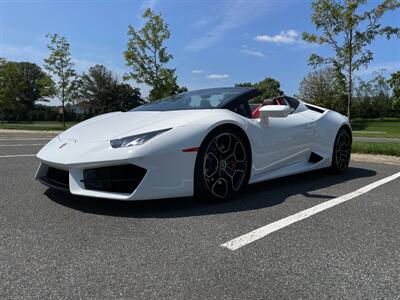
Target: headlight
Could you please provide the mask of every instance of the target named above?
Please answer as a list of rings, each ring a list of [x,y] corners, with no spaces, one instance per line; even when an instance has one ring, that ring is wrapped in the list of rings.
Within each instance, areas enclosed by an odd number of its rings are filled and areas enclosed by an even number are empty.
[[[169,129],[165,129],[136,135],[125,137],[118,139],[111,140],[110,143],[113,148],[117,148],[135,146],[144,144],[146,142],[156,136],[169,130],[173,128],[167,128]]]

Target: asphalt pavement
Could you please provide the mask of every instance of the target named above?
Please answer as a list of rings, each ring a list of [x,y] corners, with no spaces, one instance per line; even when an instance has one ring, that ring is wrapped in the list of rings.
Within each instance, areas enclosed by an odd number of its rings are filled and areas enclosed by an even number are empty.
[[[159,299],[212,299],[347,298],[400,298],[400,178],[386,182],[347,201],[277,230],[234,251],[220,246],[231,240],[320,204],[327,203],[399,172],[399,166],[354,161],[345,175],[334,175],[324,170],[288,177],[250,186],[234,201],[216,205],[200,203],[190,198],[134,202],[123,202],[85,198],[51,190],[32,180],[39,162],[34,156],[49,137],[38,134],[11,135],[0,133],[0,299]]]

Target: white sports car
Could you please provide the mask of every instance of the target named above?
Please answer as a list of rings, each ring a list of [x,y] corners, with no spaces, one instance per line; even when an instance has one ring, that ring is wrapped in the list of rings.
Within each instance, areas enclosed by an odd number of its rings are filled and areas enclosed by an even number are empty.
[[[339,113],[284,96],[266,100],[252,111],[248,101],[259,95],[259,90],[248,88],[219,88],[187,92],[140,106],[128,112],[116,112],[104,114],[79,123],[53,139],[41,149],[37,156],[41,162],[35,179],[52,188],[68,191],[76,195],[123,200],[141,200],[199,195],[204,199],[222,201],[232,197],[246,185],[270,179],[327,167],[339,173],[344,172],[348,167],[351,153],[352,133],[348,119]]]

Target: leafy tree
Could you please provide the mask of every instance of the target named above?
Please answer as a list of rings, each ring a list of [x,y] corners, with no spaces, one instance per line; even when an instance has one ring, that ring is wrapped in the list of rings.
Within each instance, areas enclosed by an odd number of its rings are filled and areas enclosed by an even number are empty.
[[[312,54],[309,59],[309,64],[315,67],[324,64],[329,64],[334,66],[338,70],[345,74],[348,98],[347,105],[347,115],[350,120],[353,90],[353,77],[354,71],[358,70],[362,65],[367,66],[369,62],[373,59],[373,53],[367,48],[377,36],[384,36],[389,39],[394,35],[399,37],[400,33],[400,29],[396,27],[386,26],[382,26],[379,22],[383,15],[388,11],[397,9],[400,5],[397,0],[384,0],[378,5],[372,9],[366,11],[367,0],[314,0],[312,3],[313,12],[311,18],[317,30],[322,30],[322,35],[311,34],[304,32],[303,39],[309,43],[326,44],[330,46],[335,52],[335,57],[322,57],[316,54]]]
[[[149,99],[152,100],[156,100],[166,96],[170,96],[185,92],[189,91],[188,90],[187,88],[183,86],[179,86],[177,83],[177,78],[173,71],[174,70],[168,70],[165,72],[170,72],[170,74],[169,75],[164,77],[164,81],[161,86],[157,89],[152,89],[149,94]]]
[[[46,97],[53,96],[55,92],[54,87],[54,83],[48,75],[42,71],[40,67],[33,63],[25,62],[7,62],[3,61],[0,65],[0,105],[3,117],[6,115],[15,115],[18,120],[24,115],[27,116],[34,108],[35,103],[38,101],[48,101]]]
[[[175,94],[179,88],[177,84],[177,79],[175,74],[176,70],[168,68],[165,65],[173,58],[172,55],[168,54],[167,49],[164,44],[170,38],[170,32],[168,26],[163,20],[161,15],[154,14],[151,9],[147,9],[142,16],[146,21],[145,25],[140,30],[136,30],[133,26],[129,25],[128,31],[129,39],[124,56],[126,61],[126,65],[132,68],[132,71],[124,76],[124,80],[132,79],[139,83],[144,83],[148,85],[153,89],[150,91],[149,100],[152,101],[168,95]]]
[[[15,111],[16,101],[16,96],[18,92],[18,82],[17,78],[18,70],[16,66],[12,64],[8,64],[3,60],[0,65],[0,112],[1,122],[3,123],[5,118],[12,112]]]
[[[43,72],[39,66],[33,63],[27,62],[19,62],[15,63],[18,69],[18,76],[19,86],[18,99],[28,112],[29,111],[33,110],[36,101],[49,101],[46,97],[54,96],[55,92],[55,88],[54,83],[50,76]]]
[[[255,87],[261,91],[261,93],[260,97],[263,99],[271,98],[274,97],[279,96],[284,94],[282,90],[280,88],[280,82],[277,80],[268,77],[261,81],[255,84]]]
[[[140,91],[138,88],[134,88],[128,84],[124,83],[119,83],[115,88],[115,95],[118,101],[114,101],[111,107],[112,111],[128,111],[144,103],[143,99],[141,97]]]
[[[338,73],[335,69],[330,67],[330,68],[321,69],[308,73],[303,79],[300,84],[299,93],[300,98],[311,103],[342,112],[344,107],[340,104],[345,96],[345,87],[342,79]]]
[[[391,74],[391,78],[388,81],[389,86],[392,88],[393,94],[393,108],[396,110],[400,110],[400,71],[394,72],[396,73]]]
[[[356,96],[355,101],[359,108],[359,113],[361,117],[371,118],[372,117],[378,117],[382,118],[389,115],[388,114],[392,107],[391,90],[389,85],[382,73],[374,73],[375,77],[368,81],[366,81],[359,79],[359,83],[355,90],[356,90]]]
[[[139,89],[133,88],[127,84],[121,84],[111,71],[107,70],[105,66],[101,65],[95,65],[89,69],[88,74],[83,73],[82,78],[81,105],[90,115],[94,115],[114,111],[126,111],[137,106],[144,102],[141,98]]]
[[[260,96],[256,97],[250,101],[253,103],[257,103],[261,102],[266,99],[276,97],[284,94],[282,90],[280,88],[280,82],[272,78],[268,77],[263,80],[254,84],[250,83],[251,82],[241,83],[235,84],[236,87],[252,87],[257,89],[261,92]]]
[[[66,39],[66,38],[56,34],[48,34],[45,36],[51,40],[47,46],[51,52],[49,57],[44,60],[44,66],[50,73],[54,75],[57,80],[55,87],[56,94],[61,102],[63,110],[62,119],[63,127],[65,127],[65,103],[72,103],[79,97],[79,92],[80,80],[74,69],[74,64],[71,57],[70,49],[70,45]]]

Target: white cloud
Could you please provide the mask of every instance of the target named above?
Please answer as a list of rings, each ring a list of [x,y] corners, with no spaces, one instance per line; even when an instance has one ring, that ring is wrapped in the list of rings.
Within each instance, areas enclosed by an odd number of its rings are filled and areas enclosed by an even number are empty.
[[[205,72],[202,70],[194,69],[196,70],[192,70],[192,73],[195,74],[201,74]]]
[[[191,41],[184,48],[185,50],[198,51],[208,48],[218,42],[228,31],[241,27],[250,22],[260,15],[267,11],[270,13],[272,9],[282,4],[278,1],[258,1],[238,0],[226,1],[226,6],[214,11],[220,11],[224,13],[216,17],[220,19],[216,26],[208,31],[202,36]]]
[[[246,48],[245,48],[241,50],[241,52],[246,54],[249,55],[257,57],[265,57],[265,55],[260,51],[250,49]]]
[[[255,37],[255,40],[261,42],[269,42],[279,44],[294,44],[302,41],[299,38],[299,33],[291,28],[291,30],[283,31],[276,35],[271,36],[269,35],[259,35]]]
[[[205,77],[208,79],[218,80],[221,79],[225,79],[229,78],[229,75],[227,74],[211,74]]]

